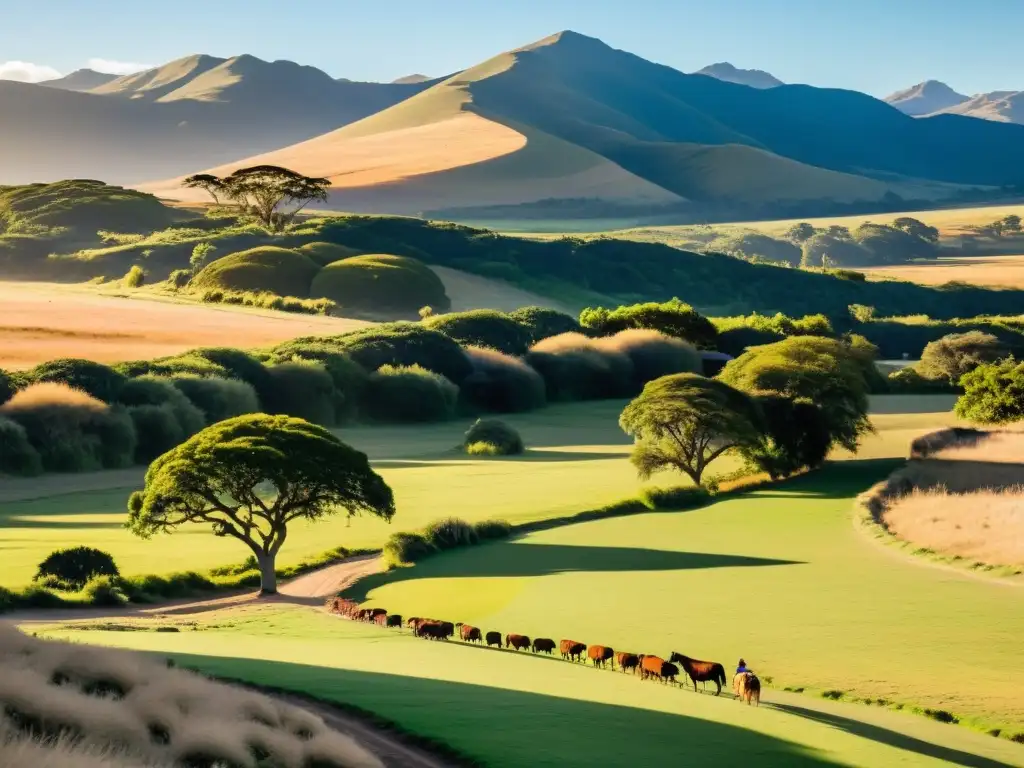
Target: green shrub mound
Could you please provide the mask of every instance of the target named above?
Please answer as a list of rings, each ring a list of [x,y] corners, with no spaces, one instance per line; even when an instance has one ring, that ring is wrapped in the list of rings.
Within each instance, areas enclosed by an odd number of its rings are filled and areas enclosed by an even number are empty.
[[[970,331],[960,334],[950,334],[926,345],[922,353],[920,361],[916,366],[917,371],[923,378],[943,381],[952,386],[957,385],[962,376],[983,364],[995,362],[1008,356],[1010,352],[1009,347],[994,335],[978,331]]]
[[[119,572],[112,556],[105,552],[91,547],[80,546],[73,548],[54,551],[39,565],[33,580],[37,582],[46,581],[49,586],[71,591],[81,590],[93,578],[99,576],[117,577]]]
[[[18,382],[16,378],[4,370],[0,369],[0,406],[14,395],[18,388]]]
[[[955,392],[956,388],[943,379],[931,379],[923,377],[914,367],[909,366],[893,371],[886,379],[887,390],[894,394],[926,394],[949,393]]]
[[[249,353],[242,350],[233,348],[218,347],[216,348],[202,348],[190,351],[185,355],[207,360],[227,373],[227,377],[239,380],[252,385],[260,401],[264,405],[275,396],[275,385],[269,372],[262,362]]]
[[[26,431],[20,424],[0,415],[0,475],[33,476],[39,474],[42,470],[42,464],[40,456],[29,440]]]
[[[532,343],[563,333],[581,332],[582,328],[576,318],[553,309],[536,306],[522,307],[508,314],[510,318],[529,328]]]
[[[140,406],[166,406],[175,416],[186,436],[190,436],[207,425],[204,414],[168,379],[147,374],[127,381],[119,397],[119,402],[130,408]]]
[[[595,346],[599,349],[623,354],[631,361],[637,392],[647,382],[667,375],[686,372],[701,373],[703,368],[702,356],[692,345],[678,338],[668,336],[658,331],[642,329],[631,329],[619,332],[612,336],[595,340]]]
[[[742,326],[728,329],[719,333],[716,345],[718,350],[734,357],[739,356],[749,348],[780,341],[786,337],[774,331]]]
[[[619,351],[598,345],[595,341],[580,334],[568,333],[543,340],[531,347],[524,360],[540,374],[545,382],[548,401],[563,401],[601,399],[629,396],[635,388],[633,367],[629,358]]]
[[[298,417],[318,424],[330,426],[336,423],[336,399],[333,379],[323,365],[308,361],[290,361],[271,366],[267,369],[273,384],[273,396],[263,404],[267,413],[282,414]]]
[[[982,364],[963,376],[960,381],[965,393],[957,400],[954,411],[960,417],[980,424],[1002,424],[1024,420],[1024,363],[1009,358],[998,362]]]
[[[259,412],[261,407],[255,391],[251,385],[241,381],[216,377],[201,377],[189,375],[176,375],[169,380],[203,413],[205,422],[210,425],[243,414]]]
[[[463,346],[473,346],[490,348],[512,355],[523,355],[533,342],[531,329],[504,313],[487,309],[479,309],[470,311],[431,316],[424,321],[424,326],[445,334]]]
[[[440,374],[458,385],[473,371],[472,365],[464,351],[458,343],[441,333],[424,327],[420,323],[397,322],[376,326],[334,337],[312,337],[296,340],[300,342],[318,342],[334,344],[366,370],[372,372],[386,365],[399,366],[412,366],[417,365]]]
[[[234,292],[268,292],[283,296],[306,298],[310,296],[310,286],[320,268],[309,256],[294,250],[272,246],[261,246],[227,255],[211,262],[194,277],[191,284],[193,290],[217,289]]]
[[[754,232],[742,232],[717,238],[707,245],[706,251],[725,254],[753,262],[769,262],[791,266],[798,266],[801,260],[801,248],[786,240],[777,239],[765,234]]]
[[[359,406],[368,382],[368,374],[365,369],[329,341],[309,341],[293,340],[280,345],[271,350],[271,358],[274,363],[290,362],[310,362],[322,365],[333,382],[333,401],[336,420],[340,423],[357,418]]]
[[[188,352],[180,355],[152,360],[131,361],[115,364],[114,369],[128,377],[133,378],[149,374],[159,376],[191,375],[201,377],[211,377],[230,378],[231,374],[226,368],[192,352]]]
[[[337,261],[357,256],[361,253],[359,250],[335,243],[319,242],[310,242],[296,249],[322,267]]]
[[[702,349],[714,349],[718,330],[707,318],[676,297],[669,301],[661,303],[652,302],[621,306],[611,311],[603,307],[583,309],[580,316],[580,324],[597,335],[605,336],[629,329],[646,329],[659,331],[667,335],[685,340]]]
[[[451,517],[434,521],[424,528],[423,534],[427,542],[436,549],[441,551],[468,546],[478,543],[478,536],[473,526],[460,518]]]
[[[137,438],[134,456],[134,464],[148,464],[154,459],[173,448],[202,428],[202,414],[188,402],[189,407],[198,414],[200,425],[197,429],[184,425],[174,405],[170,403],[159,405],[146,405],[128,406],[127,412],[131,419]]]
[[[125,376],[109,366],[83,359],[59,359],[40,364],[27,373],[28,380],[34,383],[58,383],[86,393],[104,402],[114,402],[125,382]]]
[[[364,411],[371,418],[378,421],[403,423],[441,421],[454,416],[458,398],[458,388],[444,376],[416,365],[410,366],[388,366],[380,368],[370,376],[364,399]]]
[[[461,401],[470,409],[498,413],[523,412],[540,408],[546,405],[546,391],[544,379],[532,368],[520,359],[491,349],[476,347],[467,347],[465,351],[473,366],[473,373],[464,380],[460,388]]]
[[[386,567],[390,568],[414,563],[437,552],[435,547],[429,543],[424,535],[416,533],[399,532],[391,535],[383,547],[382,556]]]
[[[120,405],[112,407],[85,393],[57,383],[34,384],[19,392],[0,408],[0,415],[19,424],[24,430],[28,440],[39,456],[43,471],[73,472],[126,467],[133,463],[136,445],[136,437],[130,416]]]
[[[322,269],[313,280],[309,295],[315,298],[325,298],[336,302],[344,313],[352,311],[379,316],[415,317],[421,307],[430,305],[436,311],[447,311],[451,304],[440,278],[423,263],[414,258],[384,254],[367,254],[333,262]]]
[[[466,432],[463,444],[464,450],[471,455],[488,455],[497,456],[518,455],[523,453],[525,448],[522,438],[516,430],[504,422],[496,419],[478,419]]]

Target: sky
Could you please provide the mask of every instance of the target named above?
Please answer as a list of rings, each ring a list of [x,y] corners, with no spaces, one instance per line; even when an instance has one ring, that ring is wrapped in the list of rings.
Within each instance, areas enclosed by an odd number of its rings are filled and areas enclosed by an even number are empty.
[[[995,90],[1024,90],[1024,0],[575,0],[385,0],[320,0],[311,4],[276,0],[39,0],[0,0],[0,78],[36,81],[87,66],[103,71],[125,73],[199,52],[222,57],[248,53],[267,60],[288,59],[321,68],[335,77],[386,82],[408,74],[445,75],[566,28],[601,39],[610,45],[683,71],[694,71],[712,62],[728,61],[740,67],[767,70],[784,81],[852,89],[882,96],[927,79],[939,79],[966,94]]]

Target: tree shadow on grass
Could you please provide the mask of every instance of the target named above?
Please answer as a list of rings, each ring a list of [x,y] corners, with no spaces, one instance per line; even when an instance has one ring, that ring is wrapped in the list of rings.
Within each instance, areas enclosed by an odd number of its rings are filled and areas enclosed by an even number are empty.
[[[757,765],[763,768],[805,768],[839,765],[820,753],[796,743],[740,727],[683,715],[627,706],[607,704],[470,684],[269,661],[171,654],[179,664],[208,674],[304,694],[376,715],[377,725],[386,727],[388,723],[409,734],[439,741],[479,764],[527,766],[664,766],[684,764],[707,766]]]
[[[851,498],[866,490],[875,483],[881,480],[904,463],[900,460],[892,459],[853,459],[841,461],[829,461],[819,470],[771,485],[765,488],[752,490],[749,495],[759,498],[826,499]]]
[[[28,518],[16,516],[4,517],[0,516],[0,527],[12,529],[71,529],[80,530],[123,529],[124,525],[120,522],[83,522],[72,519],[60,520],[50,520],[35,516]]]
[[[799,565],[804,563],[797,561],[733,555],[621,547],[567,546],[512,541],[494,543],[455,551],[426,560],[411,568],[401,568],[363,578],[343,593],[347,597],[363,601],[372,589],[411,579],[475,577],[528,577],[577,572],[614,572],[669,571],[715,568]]]
[[[889,745],[951,763],[972,768],[1003,768],[1006,764],[996,760],[931,743],[878,726],[839,715],[788,704],[769,703],[765,705],[777,710],[837,728],[853,735]]]

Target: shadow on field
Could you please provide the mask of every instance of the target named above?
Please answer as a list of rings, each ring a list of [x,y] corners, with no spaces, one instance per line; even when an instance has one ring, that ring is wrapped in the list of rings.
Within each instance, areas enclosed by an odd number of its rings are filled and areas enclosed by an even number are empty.
[[[478,577],[527,577],[576,572],[618,572],[665,571],[739,567],[754,567],[805,564],[798,561],[720,554],[658,550],[642,548],[615,547],[573,546],[510,541],[494,543],[455,551],[434,557],[409,568],[401,568],[363,578],[342,594],[362,602],[370,591],[378,587],[411,579]]]
[[[7,528],[54,529],[73,529],[77,530],[88,529],[123,529],[124,525],[120,522],[83,522],[75,520],[70,516],[63,520],[51,520],[43,516],[24,517],[15,515],[8,517],[0,516],[0,526]]]
[[[801,717],[842,730],[853,735],[954,764],[971,768],[1004,768],[1007,764],[996,760],[931,743],[883,727],[837,715],[794,705],[766,703],[765,706],[793,715]]]
[[[819,470],[745,494],[746,498],[838,499],[854,497],[888,475],[905,462],[898,459],[886,458],[882,459],[855,459],[836,461],[830,460]]]
[[[470,759],[486,765],[545,766],[664,766],[684,764],[706,766],[756,765],[760,768],[796,768],[839,765],[812,749],[748,729],[682,715],[477,685],[269,661],[171,654],[178,664],[213,675],[312,696],[326,702],[337,702],[350,711],[355,708],[384,729],[390,725],[411,734],[438,740]]]

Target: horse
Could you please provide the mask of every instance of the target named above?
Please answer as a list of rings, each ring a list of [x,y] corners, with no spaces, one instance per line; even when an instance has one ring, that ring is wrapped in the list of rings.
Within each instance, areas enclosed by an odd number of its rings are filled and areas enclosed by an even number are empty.
[[[761,685],[758,677],[753,672],[744,672],[735,675],[733,683],[734,691],[740,700],[750,705],[752,702],[755,706],[759,706]]]
[[[697,689],[696,682],[701,681],[710,681],[715,683],[717,687],[716,696],[720,695],[722,687],[727,681],[724,668],[721,663],[696,660],[677,652],[671,652],[670,662],[678,662],[693,683],[695,693]]]

